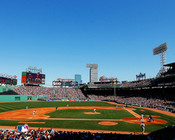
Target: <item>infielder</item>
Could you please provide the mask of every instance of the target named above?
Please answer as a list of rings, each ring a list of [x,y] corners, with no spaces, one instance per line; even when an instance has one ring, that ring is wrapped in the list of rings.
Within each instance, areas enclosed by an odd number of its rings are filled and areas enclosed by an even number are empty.
[[[34,109],[33,114],[34,115],[36,115],[36,111]]]
[[[142,120],[143,123],[144,119],[144,117],[143,119],[144,115],[145,114],[141,114],[140,120],[138,121]]]
[[[149,117],[149,122],[154,121],[152,116],[150,114]]]

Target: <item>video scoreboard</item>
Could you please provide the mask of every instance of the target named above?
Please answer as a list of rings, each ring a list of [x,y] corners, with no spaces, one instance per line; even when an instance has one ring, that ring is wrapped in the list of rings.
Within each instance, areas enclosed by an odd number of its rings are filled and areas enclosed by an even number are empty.
[[[36,73],[28,72],[22,72],[22,81],[21,82],[25,84],[45,84],[45,74]]]
[[[17,79],[13,78],[4,77],[0,76],[0,85],[17,85]]]

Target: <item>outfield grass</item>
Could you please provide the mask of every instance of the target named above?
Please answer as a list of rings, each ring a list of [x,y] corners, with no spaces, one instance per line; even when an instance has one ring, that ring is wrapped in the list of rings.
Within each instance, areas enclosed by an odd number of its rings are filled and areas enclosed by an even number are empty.
[[[45,127],[74,129],[99,130],[120,131],[141,132],[140,125],[138,124],[134,124],[121,121],[116,121],[118,124],[114,126],[110,126],[100,125],[97,123],[100,121],[91,121],[73,120],[75,121],[69,120],[36,120],[36,122],[47,122],[44,124],[29,124],[30,127]],[[94,110],[86,109],[81,109],[77,110],[73,109],[70,109],[66,110],[58,110],[47,114],[52,118],[72,118],[93,119],[120,119],[128,117],[133,117],[133,115],[132,115],[125,110],[105,110],[97,109],[97,112],[99,112],[102,114],[94,115],[88,115],[83,113],[86,112],[91,112]],[[0,112],[4,112],[14,110],[25,109],[27,105],[29,108],[35,108],[54,107],[65,107],[68,103],[70,107],[71,106],[116,106],[105,102],[9,102],[7,103],[0,103]],[[136,108],[135,112],[139,114],[152,115],[160,116],[159,118],[167,121],[168,123],[167,124],[159,125],[146,125],[146,132],[152,132],[163,128],[166,126],[171,125],[175,125],[175,118],[167,115],[140,108]],[[0,125],[9,126],[13,126],[22,125],[18,123],[20,121],[12,121],[0,120]],[[145,110],[143,111],[140,110]]]
[[[0,112],[4,112],[13,110],[26,109],[26,107],[27,105],[29,109],[32,108],[37,108],[52,107],[66,107],[68,103],[69,106],[114,106],[116,105],[109,104],[105,102],[97,102],[93,101],[87,102],[65,102],[67,101],[63,102],[48,102],[42,101],[40,102],[12,102],[0,103]]]

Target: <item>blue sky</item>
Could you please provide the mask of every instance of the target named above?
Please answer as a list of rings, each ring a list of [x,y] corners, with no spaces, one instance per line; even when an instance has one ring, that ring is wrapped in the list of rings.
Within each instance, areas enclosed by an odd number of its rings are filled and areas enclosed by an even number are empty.
[[[81,74],[83,82],[89,82],[89,69],[85,67],[87,63],[95,63],[99,65],[99,77],[105,75],[108,77],[117,77],[119,81],[128,80],[135,80],[135,75],[141,72],[147,74],[147,78],[154,77],[160,69],[160,56],[153,56],[152,49],[157,46],[165,42],[168,42],[167,63],[175,62],[175,7],[175,0],[0,0],[0,46],[1,58],[0,73],[11,75],[17,75],[20,80],[21,78],[21,72],[26,70],[27,66],[35,66],[38,68],[42,68],[44,73],[46,74],[46,84],[51,85],[52,81],[58,78],[74,78],[74,74]],[[19,80],[17,84],[21,84]]]

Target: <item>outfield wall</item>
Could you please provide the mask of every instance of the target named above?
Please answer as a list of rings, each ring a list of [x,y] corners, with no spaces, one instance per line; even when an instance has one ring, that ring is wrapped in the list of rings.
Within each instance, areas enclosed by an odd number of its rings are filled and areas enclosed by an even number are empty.
[[[5,92],[13,89],[17,87],[15,86],[0,86],[0,93],[3,92]]]
[[[38,95],[0,95],[0,102],[13,101],[30,101],[28,100],[35,101],[39,99],[37,98],[46,97],[49,95],[42,95],[44,96]]]

